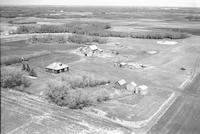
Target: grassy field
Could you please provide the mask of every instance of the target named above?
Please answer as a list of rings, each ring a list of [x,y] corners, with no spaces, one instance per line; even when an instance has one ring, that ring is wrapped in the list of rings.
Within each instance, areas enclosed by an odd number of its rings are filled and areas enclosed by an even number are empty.
[[[41,127],[41,131],[46,132],[47,128],[52,130],[65,129],[66,125],[75,123],[74,132],[89,127],[75,124],[82,119],[89,124],[114,128],[124,125],[123,128],[129,128],[130,126],[122,123],[124,122],[135,123],[135,121],[142,121],[152,116],[168,98],[172,92],[179,94],[188,94],[194,90],[183,91],[177,88],[190,76],[200,51],[199,40],[200,42],[198,17],[190,14],[199,14],[199,9],[188,8],[172,9],[168,10],[160,8],[127,8],[121,7],[113,9],[108,7],[100,7],[96,8],[80,7],[69,8],[61,7],[16,7],[12,8],[8,7],[1,7],[2,15],[1,23],[4,23],[5,28],[0,30],[2,34],[1,51],[1,68],[8,62],[12,64],[6,66],[22,70],[22,65],[19,58],[24,57],[29,65],[37,74],[38,78],[30,77],[25,71],[25,77],[31,81],[31,85],[25,89],[25,93],[21,95],[12,90],[8,90],[2,91],[3,95],[4,112],[3,114],[9,118],[4,118],[3,131],[6,133],[18,127],[22,122],[26,123],[31,112],[34,115],[45,117],[44,122],[41,121],[39,125],[35,122],[24,126],[23,130],[19,130],[18,132],[29,130],[35,132],[33,128]],[[194,132],[200,132],[196,124],[199,124],[199,120],[193,120],[192,114],[196,117],[199,110],[198,99],[189,95],[189,97],[182,97],[176,101],[163,117],[160,121],[162,125],[156,125],[148,132],[153,134],[162,133],[167,133]],[[127,91],[125,88],[119,89],[114,88],[114,83],[120,79],[124,79],[129,83],[133,81],[139,85],[148,85],[148,94],[144,96]],[[104,54],[110,54],[110,57],[93,57],[78,55],[74,52],[83,46],[93,44],[102,49]],[[58,74],[50,73],[45,71],[45,67],[54,62],[60,62],[69,65],[69,71]],[[139,64],[151,66],[153,68],[145,69],[127,69],[114,66],[114,62],[131,62]],[[153,126],[146,126],[138,129],[131,126],[133,132],[144,133]],[[45,92],[48,87],[48,93],[54,97],[54,103],[47,101]],[[172,45],[158,44],[157,41],[173,41],[178,43]],[[47,113],[56,118],[57,123],[52,123],[46,115]],[[67,108],[72,101],[78,110],[71,110]],[[12,31],[11,27],[18,27],[18,31],[19,35]],[[22,99],[16,101],[14,96],[18,94]],[[12,106],[17,113],[11,112],[8,106]],[[91,74],[93,78],[83,77],[84,74]],[[157,51],[158,53],[150,55],[147,51]],[[29,115],[23,116],[17,112],[21,111]],[[173,110],[175,115],[170,124],[170,121]],[[98,77],[107,78],[99,82]],[[45,121],[53,126],[46,127]],[[108,96],[105,101],[100,97]],[[19,41],[11,41],[17,37]],[[11,35],[4,35],[7,31]],[[179,122],[184,122],[183,127]],[[190,119],[184,119],[187,115]],[[117,51],[118,55],[112,54]],[[68,133],[72,132],[70,127]],[[67,31],[69,34],[62,34]],[[56,111],[50,114],[51,110]],[[87,118],[92,116],[92,120]],[[48,35],[50,32],[55,34]],[[93,101],[91,104],[88,99]],[[63,77],[63,81],[59,80]],[[81,106],[88,106],[84,108]],[[49,87],[47,86],[50,81]]]
[[[183,94],[177,98],[175,102],[165,114],[161,119],[149,132],[150,133],[160,133],[164,134],[171,133],[181,133],[185,134],[190,133],[198,134],[200,130],[198,126],[198,125],[200,122],[200,121],[198,118],[199,115],[198,114],[200,111],[200,106],[198,102],[199,100],[199,93],[197,93],[199,86],[200,75],[197,75],[193,82],[188,85],[185,89],[186,93]],[[193,96],[193,93],[195,93],[195,96]]]

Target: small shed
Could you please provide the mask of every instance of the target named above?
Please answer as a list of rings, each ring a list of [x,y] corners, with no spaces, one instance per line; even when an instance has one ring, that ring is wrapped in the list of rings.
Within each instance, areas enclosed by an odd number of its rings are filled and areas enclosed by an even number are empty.
[[[124,62],[120,62],[122,63],[119,63],[119,67],[123,67],[127,65],[128,64]]]
[[[136,90],[136,86],[138,85],[134,82],[132,82],[128,84],[127,83],[126,88],[127,90],[132,92],[137,93]]]
[[[137,87],[137,89],[141,95],[145,95],[148,94],[148,87],[145,85],[141,85]]]
[[[126,89],[127,82],[123,79],[120,80],[116,82],[115,83],[114,87],[118,89]]]
[[[99,48],[95,45],[90,45],[89,48],[93,51],[99,50],[97,49]]]
[[[45,70],[48,72],[57,73],[66,72],[64,71],[69,71],[69,66],[60,62],[55,62],[51,64],[46,67]]]
[[[115,42],[115,45],[120,45],[120,42]]]
[[[129,64],[128,62],[128,68],[133,69],[138,69],[142,67],[137,63],[130,62]]]

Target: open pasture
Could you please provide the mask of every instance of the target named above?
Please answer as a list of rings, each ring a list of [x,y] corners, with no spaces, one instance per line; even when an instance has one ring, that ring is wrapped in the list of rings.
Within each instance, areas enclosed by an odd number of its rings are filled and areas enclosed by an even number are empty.
[[[42,8],[38,7],[22,7],[20,11],[16,8],[1,8],[2,14],[3,29],[1,27],[1,57],[24,58],[23,63],[27,63],[36,73],[38,77],[30,77],[26,71],[25,75],[31,82],[31,86],[24,89],[24,93],[16,92],[11,90],[3,89],[3,117],[4,115],[3,133],[11,132],[13,130],[20,133],[36,132],[36,130],[41,133],[48,129],[58,133],[78,133],[87,130],[94,134],[99,126],[100,133],[104,133],[103,128],[120,129],[110,133],[125,132],[145,133],[147,132],[155,134],[160,133],[180,133],[184,131],[190,133],[194,128],[195,132],[199,132],[198,128],[189,124],[191,122],[198,125],[199,120],[192,120],[193,112],[196,118],[199,111],[198,99],[184,94],[190,94],[189,88],[186,92],[178,87],[193,74],[200,51],[199,40],[199,26],[198,18],[194,17],[187,17],[193,14],[198,13],[200,9],[177,9],[167,10],[160,8],[151,9],[145,8],[116,8],[112,9],[108,8],[82,8],[76,7],[72,8],[58,7],[55,8],[49,7]],[[85,82],[84,88],[80,87],[71,90],[81,90],[89,95],[93,93],[100,94],[101,89],[106,90],[110,96],[106,101],[95,101],[92,105],[88,105],[82,109],[74,110],[64,107],[57,106],[54,102],[48,102],[45,95],[48,82],[55,81],[55,85],[62,89],[66,85],[62,87],[62,84],[56,85],[57,79],[62,79],[63,76],[71,78],[78,77],[84,74],[89,74],[96,77],[95,79],[89,80],[85,77],[76,80],[82,84]],[[123,79],[128,83],[135,82],[137,86],[142,85],[148,86],[148,95],[141,95],[128,91],[124,88],[118,90],[114,86],[116,81]],[[59,35],[65,36],[79,34],[71,42],[67,40],[63,43],[59,43],[53,40],[41,42],[40,40],[30,43],[30,39],[34,35],[42,38],[50,33],[52,37]],[[79,55],[74,52],[87,45],[94,45],[110,56],[91,56]],[[69,71],[63,72],[58,74],[47,72],[44,68],[53,62],[60,62],[69,66]],[[145,67],[129,69],[115,66],[116,62],[134,63],[140,65],[147,65],[153,68],[145,69]],[[103,85],[99,85],[92,87],[85,85],[88,83],[97,82],[96,76],[108,79],[110,82]],[[21,61],[12,63],[8,65],[21,70],[22,66]],[[21,28],[23,34],[15,34],[16,27]],[[166,43],[158,43],[158,41],[163,42],[177,42],[170,45]],[[183,116],[190,116],[189,120],[183,120]],[[15,114],[9,107],[14,106]],[[159,121],[164,127],[155,124]],[[40,27],[39,31],[34,29],[35,26]],[[182,97],[178,97],[183,94],[188,97]],[[184,125],[178,124],[183,121]],[[147,53],[157,51],[153,54]],[[23,130],[18,128],[22,126]],[[61,93],[65,93],[59,89]],[[66,90],[66,94],[70,93]],[[166,111],[170,106],[170,110]]]

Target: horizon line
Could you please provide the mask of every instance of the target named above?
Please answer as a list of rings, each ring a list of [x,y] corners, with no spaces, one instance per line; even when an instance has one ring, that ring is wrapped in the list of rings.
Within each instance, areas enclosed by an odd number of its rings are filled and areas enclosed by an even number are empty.
[[[142,7],[157,8],[200,8],[200,6],[148,6],[146,5],[147,6],[143,5],[145,6],[133,5],[121,5],[123,6],[117,5],[58,5],[60,4],[56,5],[58,4],[53,5],[37,4],[15,4],[17,5],[13,4],[1,4],[0,7],[5,6],[46,6],[46,7],[50,6],[54,7],[52,6],[67,7]]]

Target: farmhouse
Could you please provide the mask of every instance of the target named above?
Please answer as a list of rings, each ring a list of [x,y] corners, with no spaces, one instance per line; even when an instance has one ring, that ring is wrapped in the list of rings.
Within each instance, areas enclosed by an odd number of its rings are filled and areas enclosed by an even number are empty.
[[[55,62],[51,64],[46,67],[45,70],[48,72],[57,73],[66,72],[64,71],[69,71],[69,66],[65,64],[59,62]]]
[[[115,88],[120,89],[125,89],[127,84],[127,83],[124,79],[120,79],[122,80],[117,81],[114,86]]]

